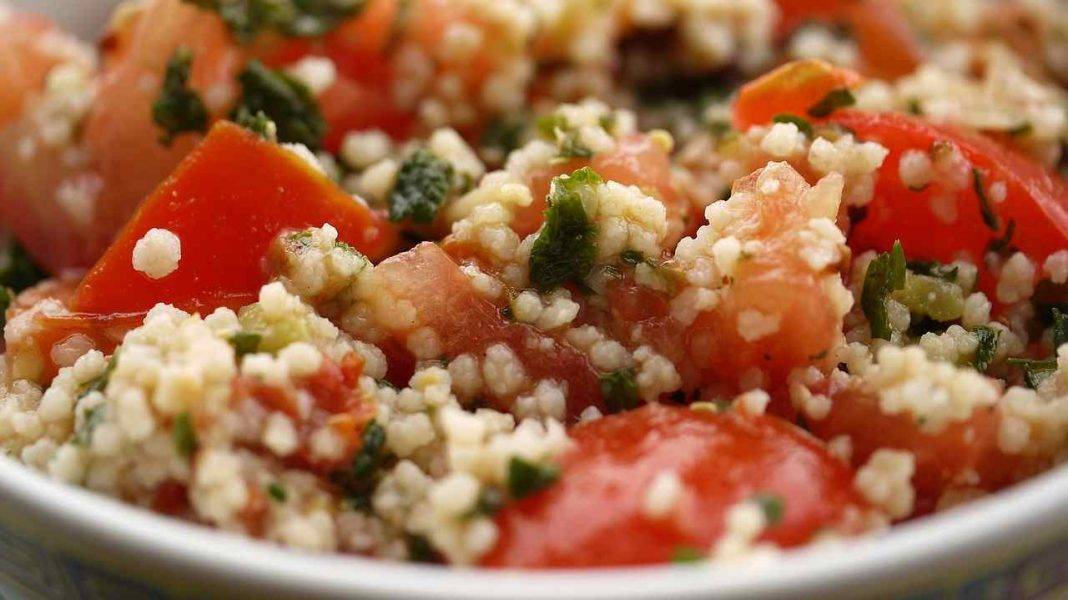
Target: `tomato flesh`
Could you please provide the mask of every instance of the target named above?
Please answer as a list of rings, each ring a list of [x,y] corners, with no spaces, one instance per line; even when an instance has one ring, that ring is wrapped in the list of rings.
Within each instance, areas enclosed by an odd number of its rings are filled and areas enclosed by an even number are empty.
[[[295,154],[225,120],[214,127],[205,140],[143,204],[94,268],[88,273],[72,299],[72,310],[96,313],[145,311],[161,301],[204,313],[218,306],[248,303],[269,278],[262,261],[272,241],[282,232],[330,223],[338,230],[339,238],[376,260],[392,251],[397,240],[397,232],[386,219],[345,193]],[[181,239],[181,259],[175,272],[154,280],[133,268],[131,257],[135,244],[152,228],[168,229]]]
[[[781,497],[784,509],[781,521],[769,526],[759,539],[787,547],[805,543],[822,528],[841,526],[851,510],[866,506],[852,486],[852,472],[807,435],[786,422],[767,416],[748,417],[739,413],[717,414],[655,404],[576,426],[570,431],[576,446],[561,458],[562,476],[555,484],[536,494],[505,507],[496,519],[501,533],[498,544],[482,562],[487,566],[534,568],[614,566],[668,562],[680,547],[709,550],[725,531],[724,520],[731,507],[760,493]],[[643,512],[645,493],[653,479],[662,472],[675,471],[684,487],[673,514],[656,520]]]

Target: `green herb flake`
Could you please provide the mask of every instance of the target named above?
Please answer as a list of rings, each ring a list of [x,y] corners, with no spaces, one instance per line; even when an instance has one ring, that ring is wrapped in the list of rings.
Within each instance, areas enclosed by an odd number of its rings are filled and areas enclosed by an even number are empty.
[[[678,546],[672,550],[671,561],[674,564],[691,564],[704,561],[708,558],[705,553],[699,549],[691,546]]]
[[[994,359],[1001,331],[999,330],[984,326],[974,328],[973,333],[976,337],[978,344],[972,364],[976,370],[981,373],[985,373]]]
[[[347,19],[356,15],[366,7],[366,0],[183,0],[199,7],[216,12],[237,38],[247,43],[263,32],[273,31],[292,37],[319,37],[333,30]]]
[[[959,272],[959,267],[955,265],[948,265],[935,261],[907,261],[907,269],[915,274],[928,276],[944,280],[952,283],[956,283]]]
[[[232,336],[229,340],[230,345],[234,348],[236,357],[238,361],[245,355],[257,352],[263,337],[261,334],[252,332],[243,331],[239,331]]]
[[[630,368],[625,368],[605,374],[600,376],[600,387],[606,406],[611,414],[636,408],[639,404],[639,394],[634,369]]]
[[[1036,389],[1057,370],[1057,363],[1056,359],[1050,359],[1040,360],[1017,358],[1009,358],[1008,364],[1022,369],[1026,385],[1032,389]]]
[[[553,180],[544,224],[532,247],[529,265],[531,282],[540,292],[548,292],[568,282],[581,284],[593,266],[596,252],[595,243],[596,231],[585,211],[582,198],[592,187],[602,183],[601,177],[590,168],[584,167],[567,176],[559,176]]]
[[[828,93],[824,98],[808,109],[808,114],[813,117],[818,118],[826,117],[833,113],[835,110],[855,105],[856,101],[855,97],[851,91],[847,88],[838,88]]]
[[[390,220],[395,221],[409,219],[415,223],[427,224],[433,222],[439,209],[446,199],[452,187],[453,169],[450,163],[439,158],[426,149],[419,149],[406,159],[398,171],[395,185],[388,198]]]
[[[924,111],[920,100],[916,98],[909,98],[907,102],[906,108],[908,113],[913,115],[922,116],[924,115]]]
[[[1068,316],[1057,307],[1052,307],[1052,339],[1054,354],[1056,356],[1057,349],[1068,342]]]
[[[993,210],[984,183],[983,176],[978,168],[972,167],[972,173],[973,187],[978,200],[982,219],[985,225],[993,231],[997,232],[1000,228],[1000,220],[997,215]]]
[[[1025,137],[1031,135],[1034,129],[1033,125],[1030,121],[1026,121],[1006,131],[1007,134],[1014,137]]]
[[[85,410],[82,423],[75,433],[73,439],[73,443],[79,446],[85,447],[89,445],[91,441],[93,433],[98,425],[103,422],[106,412],[106,405],[102,403]]]
[[[167,63],[163,81],[159,95],[152,105],[152,117],[154,122],[163,132],[160,137],[160,143],[170,145],[178,134],[189,132],[203,132],[207,130],[209,115],[206,107],[199,94],[188,86],[193,60],[193,52],[187,48],[183,47],[177,49]]]
[[[179,455],[186,458],[191,457],[196,450],[198,443],[193,425],[191,416],[189,412],[183,412],[176,416],[173,423],[172,436],[175,448]]]
[[[16,240],[11,240],[0,252],[0,286],[9,288],[16,293],[30,287],[47,278],[47,273],[34,263],[21,245]]]
[[[626,265],[631,266],[636,266],[645,261],[644,256],[640,252],[633,250],[624,250],[619,256],[621,262]]]
[[[483,516],[492,517],[503,508],[505,501],[505,497],[501,490],[494,487],[488,487],[481,490],[474,506],[466,516],[472,518],[479,516]]]
[[[904,252],[900,242],[895,242],[893,249],[889,252],[880,254],[870,263],[863,283],[861,302],[862,309],[870,324],[872,337],[886,340],[890,339],[892,333],[887,306],[890,294],[894,291],[903,289],[905,284],[906,264]]]
[[[250,115],[257,119],[260,113],[275,124],[278,141],[285,143],[301,143],[313,151],[319,149],[327,129],[327,125],[311,92],[306,86],[280,71],[270,69],[257,60],[252,60],[238,77],[242,90],[242,96],[232,114],[232,118],[239,119],[244,115]]]
[[[11,288],[0,286],[0,331],[2,331],[6,325],[6,313],[15,298],[15,294]]]
[[[556,465],[533,463],[519,457],[512,457],[509,463],[507,478],[507,484],[510,495],[514,499],[522,499],[550,486],[559,479],[560,471]]]
[[[247,107],[241,105],[234,116],[234,121],[239,125],[255,133],[265,140],[272,142],[277,142],[277,126],[262,110],[258,111],[254,114],[250,113]]]
[[[279,503],[284,503],[287,501],[288,493],[284,486],[276,482],[273,482],[267,486],[267,493],[271,499]]]
[[[991,239],[986,248],[986,253],[1005,254],[1010,253],[1012,248],[1011,244],[1016,230],[1016,219],[1010,219],[1003,234],[997,238]]]
[[[521,118],[513,116],[500,116],[493,120],[482,134],[479,144],[482,148],[498,152],[501,157],[505,157],[521,145],[524,130],[527,122]]]
[[[785,502],[781,496],[773,494],[762,493],[753,496],[752,501],[759,505],[769,526],[777,524],[782,521],[785,511]]]
[[[113,354],[109,359],[104,370],[101,374],[85,383],[78,393],[78,400],[94,392],[103,392],[106,388],[112,374],[116,368],[117,360],[117,354]]]
[[[416,534],[407,534],[405,540],[409,558],[412,562],[421,563],[436,563],[440,561],[440,557],[426,537]]]
[[[385,429],[376,421],[370,421],[364,428],[361,438],[361,447],[347,469],[335,472],[332,476],[333,481],[342,488],[349,500],[356,506],[362,508],[369,507],[370,499],[381,471],[392,458],[385,447],[386,436]]]
[[[811,139],[814,137],[814,131],[811,123],[807,120],[799,116],[791,114],[780,114],[773,117],[773,122],[778,123],[793,123],[798,129],[801,132]]]

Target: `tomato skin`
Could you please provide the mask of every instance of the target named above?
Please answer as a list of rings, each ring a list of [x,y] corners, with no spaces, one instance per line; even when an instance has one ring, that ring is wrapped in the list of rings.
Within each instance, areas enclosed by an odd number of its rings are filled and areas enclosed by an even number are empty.
[[[1025,157],[983,136],[948,126],[933,124],[914,116],[896,113],[870,113],[848,110],[834,113],[829,120],[856,131],[857,138],[879,142],[890,150],[877,182],[874,199],[867,206],[866,216],[852,227],[849,244],[857,252],[868,250],[887,251],[899,239],[910,258],[951,262],[962,254],[981,267],[980,287],[993,299],[994,277],[983,267],[986,248],[991,240],[1002,236],[1009,222],[1016,221],[1016,231],[1011,243],[1039,265],[1050,254],[1068,246],[1068,188],[1062,180]],[[952,224],[939,219],[931,209],[931,198],[940,192],[938,181],[921,191],[910,190],[902,183],[898,172],[901,156],[907,150],[929,151],[935,141],[947,141],[955,145],[969,162],[980,171],[986,190],[995,182],[1005,182],[1008,196],[1000,203],[990,202],[990,207],[1000,220],[1000,231],[992,231],[983,221],[979,199],[972,185],[955,193],[957,218]]]
[[[908,74],[915,70],[923,58],[919,40],[901,9],[890,0],[776,0],[781,15],[776,34],[781,38],[789,35],[809,21],[826,22],[847,25],[857,43],[862,65],[862,71],[867,75],[882,79],[894,79]]]
[[[790,424],[773,417],[744,415],[736,412],[717,414],[651,403],[643,408],[575,426],[570,433],[577,444],[561,457],[562,475],[559,481],[543,491],[505,507],[496,519],[501,533],[498,544],[482,562],[486,566],[527,568],[617,566],[668,562],[675,550],[683,545],[701,550],[710,549],[723,533],[726,514],[734,504],[762,493],[779,495],[785,508],[781,522],[769,526],[759,539],[787,547],[805,543],[822,528],[842,524],[848,511],[867,507],[852,486],[852,472],[812,438]],[[673,516],[653,520],[643,513],[644,493],[655,476],[666,470],[674,470],[683,481],[685,489]]]
[[[788,63],[748,83],[741,88],[733,109],[733,119],[735,128],[743,132],[752,126],[769,123],[778,114],[792,114],[807,118],[808,110],[832,91],[842,88],[851,88],[860,84],[863,79],[859,74],[847,69],[836,67],[821,59],[806,59]]]
[[[206,312],[218,306],[248,303],[268,279],[262,261],[272,240],[281,232],[329,223],[339,230],[339,238],[377,260],[394,249],[398,236],[394,227],[381,216],[352,198],[294,154],[234,124],[222,120],[211,131],[205,140],[145,202],[78,288],[72,300],[72,310],[96,313],[136,312],[146,310],[160,302]],[[131,258],[135,244],[151,228],[167,228],[180,238],[182,258],[176,271],[160,279],[152,279],[133,269]]]
[[[907,450],[915,456],[917,470],[911,480],[917,496],[913,515],[923,515],[934,511],[942,494],[951,488],[974,486],[987,491],[994,491],[1031,476],[1049,467],[1048,460],[1038,457],[1006,454],[998,448],[998,434],[1001,415],[999,409],[978,409],[966,420],[947,424],[945,428],[935,434],[921,431],[911,415],[889,415],[881,411],[875,392],[852,384],[840,385],[823,381],[814,386],[813,392],[826,394],[832,401],[832,409],[825,418],[808,422],[810,430],[819,438],[829,440],[840,435],[848,435],[851,443],[851,462],[855,468],[860,468],[877,449],[884,448]]]
[[[487,348],[498,343],[506,344],[520,360],[530,381],[553,379],[566,382],[568,391],[568,415],[573,418],[590,405],[604,409],[598,378],[585,356],[567,344],[560,342],[531,326],[506,319],[500,314],[500,308],[476,290],[470,280],[441,248],[425,241],[411,250],[385,260],[375,268],[376,282],[395,300],[406,300],[415,307],[418,324],[431,328],[437,335],[444,355],[450,359],[467,352],[481,357]],[[386,346],[394,351],[388,354],[390,364],[394,362],[394,353],[403,351],[401,346],[409,331],[394,332],[401,344]],[[508,410],[511,405],[501,404],[500,409]]]

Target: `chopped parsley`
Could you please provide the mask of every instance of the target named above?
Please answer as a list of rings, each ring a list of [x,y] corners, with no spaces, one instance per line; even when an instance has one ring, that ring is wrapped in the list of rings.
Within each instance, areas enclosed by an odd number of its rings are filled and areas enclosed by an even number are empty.
[[[1057,370],[1057,363],[1056,359],[1047,359],[1041,360],[1018,358],[1010,358],[1007,362],[1011,365],[1022,369],[1026,385],[1032,389],[1036,389]]]
[[[986,372],[992,362],[996,352],[997,346],[1001,331],[996,329],[984,326],[974,328],[973,333],[976,337],[978,344],[972,364],[976,370],[982,373]]]
[[[937,261],[908,261],[907,266],[908,270],[917,275],[924,275],[955,283],[958,277],[959,267],[955,265],[949,265],[941,263]]]
[[[818,118],[822,118],[828,116],[838,109],[852,106],[857,102],[851,91],[847,88],[838,88],[830,92],[819,101],[808,109],[808,114],[813,117]]]
[[[370,421],[364,428],[361,438],[361,448],[354,458],[348,469],[333,473],[333,481],[340,486],[354,505],[359,508],[365,508],[369,506],[371,494],[376,486],[379,473],[391,458],[385,447],[386,436],[384,427],[375,421]]]
[[[1006,131],[1007,134],[1014,137],[1022,137],[1031,135],[1034,129],[1032,123],[1028,121],[1024,121],[1018,125]]]
[[[22,246],[16,240],[11,240],[6,247],[0,251],[0,286],[10,288],[14,292],[19,292],[47,278],[47,274],[32,261]]]
[[[173,423],[172,436],[175,448],[179,455],[188,458],[196,451],[198,443],[194,429],[191,416],[189,412],[183,412],[176,416]]]
[[[205,9],[216,12],[237,38],[246,42],[250,41],[263,31],[276,31],[290,37],[316,37],[324,35],[338,26],[346,19],[359,13],[366,6],[366,0],[183,0]]]
[[[636,408],[639,404],[639,397],[634,368],[624,368],[600,376],[600,388],[607,408],[610,412],[615,413]]]
[[[988,196],[985,187],[982,175],[978,168],[973,167],[972,172],[973,188],[978,199],[981,214],[984,224],[993,231],[997,232],[1000,228],[1000,220],[997,215],[993,210]]]
[[[910,114],[918,116],[923,116],[924,112],[921,101],[916,98],[909,98],[906,105],[907,111]]]
[[[262,110],[258,111],[254,114],[250,113],[247,107],[241,105],[234,116],[234,121],[239,125],[255,133],[267,141],[276,142],[278,133],[277,126]]]
[[[783,498],[778,495],[765,493],[761,493],[752,497],[752,501],[758,504],[764,514],[766,521],[769,526],[777,524],[782,520],[785,510],[785,504]]]
[[[104,370],[101,374],[85,383],[79,393],[78,400],[93,392],[102,392],[105,390],[110,378],[116,367],[117,359],[117,354],[113,354],[109,359]]]
[[[1003,234],[1000,237],[992,239],[987,246],[986,252],[992,252],[998,254],[1006,254],[1011,252],[1012,248],[1011,244],[1016,230],[1016,223],[1015,219],[1010,219]]]
[[[1068,315],[1055,306],[1052,310],[1052,334],[1053,356],[1042,360],[1019,358],[1010,358],[1007,362],[1011,365],[1022,369],[1025,382],[1031,389],[1036,389],[1058,369],[1057,357],[1057,349],[1068,342]]]
[[[232,336],[229,340],[230,345],[234,348],[236,357],[238,361],[245,355],[257,352],[263,337],[261,334],[252,332],[243,331],[239,331]]]
[[[870,324],[872,338],[889,340],[892,333],[887,306],[891,292],[903,289],[905,284],[906,264],[904,252],[900,242],[895,242],[893,249],[889,252],[880,254],[870,263],[863,283],[861,302],[862,309]]]
[[[524,130],[526,126],[526,121],[518,116],[510,115],[498,117],[491,122],[480,138],[480,147],[498,152],[501,157],[505,157],[520,146]]]
[[[704,552],[697,548],[690,546],[678,546],[672,551],[671,562],[675,564],[690,564],[702,561],[707,558]]]
[[[73,439],[73,443],[83,447],[88,446],[91,441],[93,432],[99,424],[103,421],[106,414],[106,405],[101,403],[85,411],[82,424],[76,431]]]
[[[494,516],[504,506],[505,500],[504,494],[498,489],[494,487],[486,487],[480,493],[476,501],[476,503],[467,516],[469,517],[482,516]]]
[[[814,138],[814,131],[811,123],[807,120],[799,116],[791,114],[780,114],[773,117],[773,122],[778,123],[792,123],[804,134],[810,138]]]
[[[233,118],[249,120],[246,114],[258,118],[260,113],[275,124],[278,141],[285,143],[300,143],[312,150],[318,150],[327,129],[327,125],[311,92],[306,86],[280,71],[270,69],[257,60],[252,60],[238,76],[242,91],[242,96],[232,114]]]
[[[1,332],[6,325],[6,312],[14,300],[15,294],[9,287],[0,286],[0,330]]]
[[[601,177],[590,168],[584,167],[567,176],[559,176],[553,180],[544,224],[532,247],[529,265],[531,282],[540,292],[548,292],[567,282],[582,283],[593,266],[596,252],[595,243],[596,231],[585,211],[582,199],[583,193],[602,182]]]
[[[388,198],[390,220],[395,221],[409,219],[415,223],[427,224],[433,222],[439,209],[446,199],[452,187],[453,169],[450,163],[438,157],[426,149],[419,149],[406,159],[399,169],[396,178],[396,182]]]
[[[153,122],[163,131],[160,137],[160,142],[169,146],[177,135],[187,132],[203,132],[207,130],[209,115],[206,107],[199,94],[188,86],[194,56],[190,49],[182,47],[176,50],[167,63],[163,81],[160,92],[152,107]]]
[[[519,457],[512,457],[509,463],[507,478],[507,487],[512,498],[519,499],[529,496],[551,485],[557,481],[560,475],[560,469],[554,465],[533,463]]]
[[[287,501],[288,494],[285,488],[280,484],[276,482],[273,482],[267,486],[267,492],[271,499],[272,499],[279,503],[283,503]]]
[[[619,256],[621,262],[629,266],[636,266],[645,260],[644,256],[640,252],[633,250],[624,250]]]
[[[562,116],[557,114],[550,114],[538,118],[535,124],[537,131],[543,137],[558,144],[558,160],[564,160],[575,158],[588,158],[593,156],[593,152],[579,141],[579,131],[575,128],[570,126],[566,119]]]
[[[440,558],[430,542],[426,537],[416,534],[407,534],[405,538],[409,559],[414,562],[421,563],[435,563],[440,562]]]

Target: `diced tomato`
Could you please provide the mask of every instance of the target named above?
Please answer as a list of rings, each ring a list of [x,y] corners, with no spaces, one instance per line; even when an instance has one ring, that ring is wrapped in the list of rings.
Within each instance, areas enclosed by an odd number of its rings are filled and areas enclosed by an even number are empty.
[[[339,363],[326,358],[318,372],[298,382],[294,388],[276,386],[254,377],[238,377],[233,383],[233,397],[238,401],[237,412],[242,410],[241,401],[252,400],[268,411],[282,412],[292,420],[297,432],[297,449],[285,459],[288,465],[325,474],[349,462],[360,446],[362,430],[376,414],[376,405],[359,390],[358,381],[362,371],[362,360],[354,354],[349,354]],[[323,427],[331,428],[343,445],[343,451],[328,460],[316,454],[311,449],[311,438]],[[302,399],[312,399],[309,405],[301,406]]]
[[[743,132],[752,126],[769,123],[777,115],[786,113],[807,117],[809,109],[821,101],[831,92],[839,89],[857,87],[863,80],[859,74],[847,69],[836,67],[825,61],[817,59],[807,59],[788,63],[748,83],[741,88],[733,108],[734,127]]]
[[[675,242],[692,219],[688,203],[681,193],[677,192],[672,181],[670,159],[664,149],[646,135],[634,135],[621,140],[614,151],[597,155],[590,159],[574,159],[550,166],[531,175],[529,182],[533,198],[532,204],[519,210],[513,222],[513,229],[522,237],[537,231],[543,223],[551,181],[556,176],[569,174],[582,167],[590,166],[604,179],[638,187],[659,199],[667,207],[669,223],[675,224]]]
[[[376,281],[393,301],[408,301],[415,307],[418,325],[431,328],[436,334],[445,357],[450,359],[467,352],[481,358],[488,347],[498,343],[506,345],[518,358],[531,381],[550,379],[566,382],[568,391],[568,415],[575,416],[588,406],[603,407],[598,378],[584,355],[530,326],[505,319],[496,305],[476,290],[470,280],[441,248],[431,243],[422,243],[411,250],[388,259],[375,268]],[[506,409],[510,408],[505,399],[495,398]],[[409,332],[396,332],[401,337]]]
[[[545,490],[505,507],[498,516],[499,542],[482,563],[488,566],[529,568],[615,566],[668,562],[682,547],[706,552],[724,534],[726,514],[735,504],[762,495],[779,498],[782,504],[781,520],[770,524],[758,539],[786,547],[807,543],[820,530],[831,529],[853,533],[849,517],[867,507],[852,486],[852,471],[804,432],[774,417],[748,416],[735,412],[719,414],[655,404],[575,426],[570,433],[576,445],[561,458],[562,478]],[[661,473],[675,473],[684,485],[675,509],[663,518],[651,518],[643,508],[650,483]]]
[[[911,73],[922,60],[920,44],[916,34],[900,8],[890,0],[775,0],[782,12],[777,31],[780,38],[788,35],[807,22],[812,21],[846,25],[857,43],[864,73],[873,77],[891,79]]]
[[[102,313],[145,311],[161,301],[200,311],[250,301],[268,278],[262,262],[272,240],[281,232],[329,223],[339,230],[339,238],[373,258],[380,258],[394,249],[398,234],[385,218],[351,197],[293,153],[234,124],[222,121],[213,128],[201,146],[187,157],[170,178],[145,201],[102,258],[86,276],[71,302],[75,311]],[[181,260],[176,271],[160,279],[151,279],[133,268],[131,256],[136,243],[151,228],[167,229],[181,239]]]
[[[808,187],[800,175],[784,164],[773,164],[734,183],[734,214],[721,233],[744,242],[760,241],[760,251],[739,262],[731,281],[718,292],[718,301],[687,326],[671,317],[666,296],[622,280],[609,286],[609,306],[616,335],[625,336],[638,324],[642,342],[650,344],[676,364],[688,389],[712,385],[723,386],[726,393],[738,392],[741,380],[759,370],[767,390],[782,384],[792,369],[808,365],[827,366],[828,352],[841,339],[842,311],[832,297],[828,282],[836,278],[833,265],[818,273],[806,263],[803,231],[808,227],[810,213],[803,196]],[[777,184],[773,193],[764,192],[758,182],[767,170]],[[772,323],[764,333],[755,334],[750,317]]]
[[[65,309],[78,283],[76,279],[67,277],[47,280],[20,293],[6,314],[9,323],[18,319],[29,319],[29,322],[20,322],[12,328],[11,332],[17,331],[8,344],[4,358],[8,365],[9,374],[17,373],[19,377],[46,384],[54,378],[60,368],[53,353],[54,347],[77,335],[94,348],[109,355],[129,330],[141,324],[143,314],[114,314],[98,315],[73,313],[63,310],[59,312],[41,311],[29,312],[44,299],[54,299]]]
[[[337,82],[321,94],[318,100],[324,118],[330,127],[324,140],[324,148],[337,152],[347,132],[374,129],[382,130],[396,140],[404,140],[411,136],[416,124],[416,119],[412,113],[396,107],[389,89],[378,86],[371,86],[340,77]]]
[[[26,100],[41,89],[50,70],[57,65],[77,58],[71,55],[77,51],[74,40],[64,34],[48,19],[42,16],[5,10],[4,16],[0,17],[0,80],[3,84],[0,88],[0,127],[16,119],[22,113]]]
[[[853,225],[849,243],[856,252],[872,249],[882,251],[889,250],[895,241],[900,240],[909,257],[948,262],[964,256],[981,266],[980,286],[993,299],[994,278],[983,268],[986,249],[991,240],[1003,237],[1010,222],[1015,222],[1016,230],[1010,245],[1025,253],[1031,260],[1041,264],[1049,254],[1068,247],[1068,188],[1063,180],[1021,155],[983,136],[948,126],[934,124],[914,116],[896,113],[871,113],[849,110],[834,113],[829,119],[854,131],[858,138],[878,142],[891,150],[878,177],[874,199],[867,205],[866,216]],[[899,164],[903,153],[909,150],[930,151],[936,142],[947,142],[955,146],[970,164],[979,171],[991,212],[997,216],[999,228],[993,231],[985,222],[971,172],[967,174],[968,185],[963,189],[947,189],[945,182],[935,181],[925,189],[914,191],[904,186],[899,175]],[[953,201],[952,211],[956,217],[949,221],[936,215],[932,199],[948,194]],[[990,187],[998,182],[1005,183],[1007,194],[1003,202],[992,201]]]
[[[813,392],[827,394],[832,400],[832,409],[826,418],[809,420],[808,427],[818,437],[827,441],[839,435],[849,435],[852,450],[851,461],[857,469],[866,462],[873,452],[881,448],[907,450],[915,455],[916,469],[912,482],[916,495],[915,514],[925,514],[933,511],[945,491],[950,488],[975,488],[993,491],[1024,479],[1048,467],[1048,459],[1005,454],[998,447],[1000,411],[996,409],[977,409],[968,420],[951,423],[938,433],[924,433],[911,415],[887,415],[880,409],[877,397],[872,391],[854,385],[836,386],[824,381],[813,387]]]

